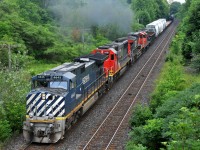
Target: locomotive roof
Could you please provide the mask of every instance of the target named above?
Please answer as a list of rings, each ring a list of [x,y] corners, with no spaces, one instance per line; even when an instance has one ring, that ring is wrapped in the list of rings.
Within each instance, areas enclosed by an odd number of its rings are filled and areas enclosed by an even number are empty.
[[[60,76],[64,75],[64,76],[69,74],[69,72],[72,74],[71,72],[75,71],[76,69],[85,67],[86,68],[91,65],[95,63],[95,61],[91,60],[89,62],[85,62],[83,63],[77,62],[65,63],[61,65],[47,71],[43,73],[39,74],[40,75],[51,75],[49,76],[53,75],[51,76],[58,75],[62,75]]]
[[[79,57],[74,59],[75,62],[85,62],[86,60],[86,62],[90,60],[94,60],[98,66],[99,65],[100,65],[104,63],[104,61],[109,57],[107,55],[99,53],[94,53],[96,54],[91,54],[84,56]]]
[[[98,49],[108,49],[115,50],[112,52],[117,53],[115,52],[119,50],[118,47],[121,47],[119,46],[123,45],[128,42],[128,38],[126,37],[121,37],[123,38],[119,38],[111,43],[101,46],[98,47]]]
[[[136,37],[140,34],[144,34],[142,35],[146,34],[146,29],[143,29],[143,30],[135,32],[132,32],[128,33],[128,36],[136,36]]]
[[[73,63],[65,63],[52,69],[49,71],[47,72],[69,72],[78,68],[85,66],[85,64],[84,63],[80,63],[76,62],[77,63],[71,62]]]
[[[55,77],[54,79],[58,79],[56,78],[57,76],[59,80],[61,76],[66,78],[69,79],[74,79],[76,70],[84,68],[87,68],[96,63],[98,65],[102,65],[104,61],[108,58],[108,56],[103,54],[88,54],[90,55],[80,57],[75,59],[75,62],[73,62],[65,63],[61,65],[51,69],[47,71],[37,75],[32,78],[33,79],[38,79],[42,80],[45,79],[53,79],[53,77]]]
[[[115,42],[120,43],[126,42],[127,41],[127,37],[121,37],[123,38],[119,38],[115,40]]]

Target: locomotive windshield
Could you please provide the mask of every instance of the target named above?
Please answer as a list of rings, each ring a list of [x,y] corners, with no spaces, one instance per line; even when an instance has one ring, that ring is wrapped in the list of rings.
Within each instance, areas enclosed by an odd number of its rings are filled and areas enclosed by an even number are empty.
[[[46,81],[33,81],[32,89],[33,88],[43,88],[48,87],[48,82]]]
[[[68,81],[53,81],[51,82],[50,83],[50,88],[61,88],[67,90],[67,85],[68,87],[67,82]]]
[[[52,82],[46,81],[33,81],[32,88],[32,89],[39,88],[61,88],[65,90],[69,89],[68,88],[68,82],[66,81],[50,81]]]

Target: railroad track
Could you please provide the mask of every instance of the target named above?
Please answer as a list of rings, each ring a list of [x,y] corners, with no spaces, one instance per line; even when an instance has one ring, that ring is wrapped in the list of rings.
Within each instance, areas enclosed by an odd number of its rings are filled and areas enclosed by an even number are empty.
[[[55,150],[55,146],[52,144],[47,144],[41,143],[43,144],[35,143],[29,142],[31,143],[27,143],[23,145],[20,149],[21,150]]]
[[[96,149],[94,150],[103,149],[122,149],[124,148],[120,141],[121,137],[125,135],[125,130],[127,130],[129,117],[130,115],[130,111],[140,95],[141,90],[142,90],[155,67],[165,50],[175,32],[176,27],[178,23],[174,22],[165,32],[165,35],[161,42],[157,46],[157,47],[145,64],[136,76],[132,81],[128,87],[119,99],[115,105],[108,113],[108,114],[101,124],[97,127],[91,135],[90,136],[92,137],[79,148],[84,150],[89,149],[91,150]]]
[[[21,146],[19,150],[27,150],[27,148],[33,143],[31,142],[27,143],[26,143]]]

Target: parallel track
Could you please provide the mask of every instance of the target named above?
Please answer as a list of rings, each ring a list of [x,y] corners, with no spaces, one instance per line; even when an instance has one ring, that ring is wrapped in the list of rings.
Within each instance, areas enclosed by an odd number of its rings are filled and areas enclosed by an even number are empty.
[[[26,143],[21,146],[19,150],[27,150],[27,149],[32,143],[31,141],[30,143]]]
[[[176,29],[177,23],[175,22],[162,34],[166,34],[165,35],[161,42],[149,58],[145,64],[139,72],[117,102],[115,106],[110,110],[108,114],[101,124],[100,124],[96,130],[96,131],[91,134],[91,138],[81,147],[80,148],[84,150],[89,149],[96,149],[94,150],[101,149],[122,149],[122,146],[119,139],[123,136],[124,132],[126,129],[128,125],[128,120],[130,115],[130,111],[137,100],[141,91],[143,88],[145,84],[155,67],[170,41],[175,32],[175,27]]]
[[[31,143],[33,142],[26,144],[21,147],[20,150],[55,150],[55,146],[52,144],[48,144],[40,143],[42,144],[36,143]]]

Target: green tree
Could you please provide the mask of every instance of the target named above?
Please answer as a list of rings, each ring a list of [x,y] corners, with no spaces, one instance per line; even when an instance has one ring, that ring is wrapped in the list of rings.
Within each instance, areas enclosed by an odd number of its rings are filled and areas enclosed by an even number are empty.
[[[179,2],[175,2],[177,1],[173,2],[170,6],[170,14],[174,14],[178,13],[181,6],[181,3]]]
[[[146,124],[138,127],[134,127],[132,131],[130,133],[130,137],[132,142],[133,142],[132,144],[136,145],[141,144],[149,149],[159,149],[157,148],[161,147],[162,137],[162,133],[163,119],[150,119],[152,120],[147,120]]]
[[[6,120],[0,120],[0,141],[4,141],[5,140],[9,137],[11,136],[11,128],[9,122]]]
[[[145,25],[159,18],[166,18],[168,16],[169,12],[169,5],[166,0],[135,0],[133,1],[132,2],[132,8],[136,15],[135,21],[141,24]]]
[[[188,9],[186,16],[183,21],[184,21],[182,26],[182,30],[185,34],[185,36],[183,46],[183,50],[182,52],[185,59],[189,59],[190,61],[193,57],[194,58],[192,62],[193,66],[196,66],[198,70],[199,69],[199,65],[197,65],[197,63],[199,59],[199,52],[200,54],[199,46],[200,28],[199,23],[200,25],[199,19],[200,21],[200,1],[196,0],[192,0],[194,1],[187,1],[185,6],[185,10],[187,7]]]
[[[170,141],[167,146],[169,150],[175,149],[179,150],[186,149],[198,150],[200,146],[200,142],[199,140],[200,136],[199,134],[200,132],[199,127],[200,123],[200,119],[199,114],[200,116],[200,110],[196,108],[195,108],[191,110],[185,107],[183,107],[179,110],[181,111],[179,117],[169,124],[169,132],[166,132],[174,139]]]
[[[150,107],[143,105],[139,104],[135,107],[134,107],[130,121],[130,124],[133,128],[138,126],[145,125],[146,121],[147,120],[152,118],[153,117],[152,113],[149,108]]]
[[[169,14],[169,5],[167,1],[168,0],[156,0],[156,2],[158,6],[158,8],[156,12],[156,18],[167,18]]]

